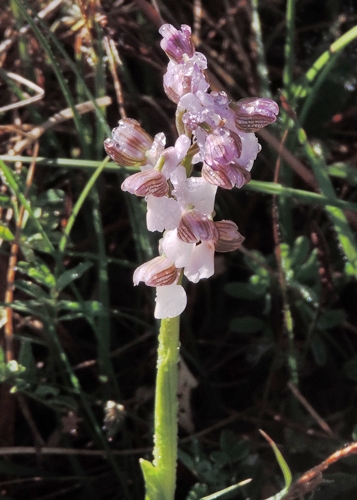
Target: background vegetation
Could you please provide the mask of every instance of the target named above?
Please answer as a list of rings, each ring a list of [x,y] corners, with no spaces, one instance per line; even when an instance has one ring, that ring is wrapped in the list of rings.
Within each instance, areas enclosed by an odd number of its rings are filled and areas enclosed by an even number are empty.
[[[161,88],[167,60],[159,45],[158,27],[164,22],[193,25],[196,47],[208,57],[211,88],[226,91],[232,99],[258,95],[276,98],[282,108],[278,123],[259,135],[263,149],[253,169],[253,181],[243,189],[218,193],[217,215],[235,221],[246,238],[242,251],[217,257],[215,277],[195,285],[187,284],[189,303],[182,320],[181,420],[177,499],[196,499],[248,478],[253,480],[231,498],[256,500],[274,495],[285,484],[271,447],[257,430],[261,428],[274,439],[295,477],[322,463],[285,498],[310,498],[312,489],[316,500],[357,498],[357,445],[341,453],[348,456],[320,474],[338,456],[326,463],[327,457],[357,437],[356,385],[357,381],[357,191],[357,53],[357,12],[354,0],[244,0],[198,1],[93,0],[3,1],[0,8],[0,102],[1,236],[0,270],[2,349],[0,359],[0,447],[1,499],[142,499],[144,488],[137,458],[151,456],[157,325],[153,318],[153,295],[147,287],[132,287],[132,272],[137,265],[157,254],[157,237],[146,232],[143,202],[119,190],[126,170],[104,160],[103,141],[122,116],[134,117],[153,135],[164,130],[170,146],[175,139],[174,107]]]

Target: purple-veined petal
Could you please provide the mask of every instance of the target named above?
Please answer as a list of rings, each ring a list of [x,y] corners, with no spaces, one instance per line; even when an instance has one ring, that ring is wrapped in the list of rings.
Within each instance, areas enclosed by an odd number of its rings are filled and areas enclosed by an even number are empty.
[[[165,24],[160,27],[159,32],[163,38],[160,43],[161,48],[164,50],[168,57],[176,63],[180,63],[183,62],[185,53],[188,57],[192,57],[195,51],[191,36],[191,28],[187,25],[181,25],[181,30],[178,30],[170,24]]]
[[[149,195],[157,197],[165,196],[169,192],[169,187],[165,176],[161,173],[151,168],[131,175],[125,179],[121,186],[121,189],[137,196],[145,197]]]
[[[245,239],[238,231],[238,227],[233,221],[227,220],[223,220],[215,223],[217,228],[219,232],[219,238],[215,244],[215,248],[216,252],[228,252],[233,251],[240,247]]]
[[[179,270],[174,265],[172,261],[166,257],[162,256],[158,256],[139,266],[134,272],[133,279],[134,285],[138,285],[138,283],[142,281],[148,286],[154,287],[173,284],[178,279]]]

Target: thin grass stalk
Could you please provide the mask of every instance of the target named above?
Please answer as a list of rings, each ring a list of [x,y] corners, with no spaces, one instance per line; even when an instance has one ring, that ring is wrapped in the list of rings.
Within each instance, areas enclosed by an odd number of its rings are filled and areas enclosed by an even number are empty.
[[[251,0],[252,12],[252,21],[251,26],[253,34],[255,38],[256,43],[257,63],[257,71],[259,76],[260,82],[260,93],[265,97],[271,98],[271,94],[269,82],[269,74],[265,56],[265,49],[263,40],[262,35],[260,17],[258,7],[259,9],[259,0]]]

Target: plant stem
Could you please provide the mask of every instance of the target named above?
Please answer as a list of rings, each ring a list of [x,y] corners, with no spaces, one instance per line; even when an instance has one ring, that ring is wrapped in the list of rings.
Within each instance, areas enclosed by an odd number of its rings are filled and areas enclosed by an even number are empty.
[[[157,476],[161,485],[165,500],[173,500],[176,483],[176,464],[177,460],[178,404],[177,398],[178,376],[179,346],[179,332],[180,316],[174,318],[162,320],[159,337],[155,405],[155,413],[154,458],[153,464],[157,472]]]

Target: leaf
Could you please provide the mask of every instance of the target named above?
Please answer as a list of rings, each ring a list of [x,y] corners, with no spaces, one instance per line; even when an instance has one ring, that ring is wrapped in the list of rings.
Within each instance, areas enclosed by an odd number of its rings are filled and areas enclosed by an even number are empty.
[[[38,285],[32,282],[23,280],[15,280],[15,288],[20,290],[26,293],[32,297],[39,299],[41,298],[45,299],[49,299],[50,298],[49,294]]]
[[[85,272],[93,266],[93,262],[82,262],[75,267],[62,273],[57,280],[57,284],[56,285],[57,291],[61,291],[73,281],[77,279],[82,276]]]
[[[250,482],[251,482],[251,479],[247,479],[239,483],[224,489],[216,493],[204,497],[200,500],[228,500],[234,498],[236,498],[237,494],[237,490],[244,486]]]
[[[302,265],[307,258],[309,254],[310,250],[310,243],[307,237],[303,236],[301,236],[296,239],[291,255],[292,266],[295,267]]]
[[[31,342],[24,339],[21,344],[18,361],[26,370],[23,378],[30,384],[35,382],[36,374],[36,365],[35,360],[33,356]]]
[[[13,234],[7,226],[3,224],[0,224],[0,239],[7,241],[13,241],[15,238]]]
[[[36,207],[51,207],[51,209],[60,208],[62,207],[65,200],[65,192],[60,189],[49,189],[36,197]]]
[[[27,262],[22,261],[18,262],[17,268],[21,272],[27,275],[32,278],[39,283],[48,287],[51,288],[55,286],[56,282],[55,278],[46,264],[41,260],[37,258],[36,267],[32,264]]]
[[[188,494],[188,495],[185,500],[199,500],[201,499],[203,495],[207,493],[208,488],[206,484],[196,483],[191,489]]]
[[[229,325],[230,330],[241,333],[254,333],[264,329],[266,325],[265,322],[258,318],[253,317],[249,316],[244,316],[246,317],[232,319]]]
[[[40,398],[57,397],[59,394],[59,390],[53,386],[47,385],[43,384],[45,385],[39,385],[34,392],[34,396],[35,395]]]
[[[49,243],[49,240],[45,240],[42,235],[41,233],[37,232],[25,237],[24,234],[22,238],[27,245],[35,250],[41,251],[45,253],[51,253],[52,249],[52,244]]]
[[[263,431],[260,428],[259,431],[268,442],[272,448],[275,455],[277,461],[283,474],[285,483],[285,487],[281,491],[275,495],[265,500],[280,500],[287,492],[292,482],[292,475],[288,465],[280,451],[272,439]]]
[[[152,463],[144,459],[140,459],[140,465],[144,476],[146,493],[146,500],[165,500],[165,496],[159,481],[159,478],[156,470]]]

